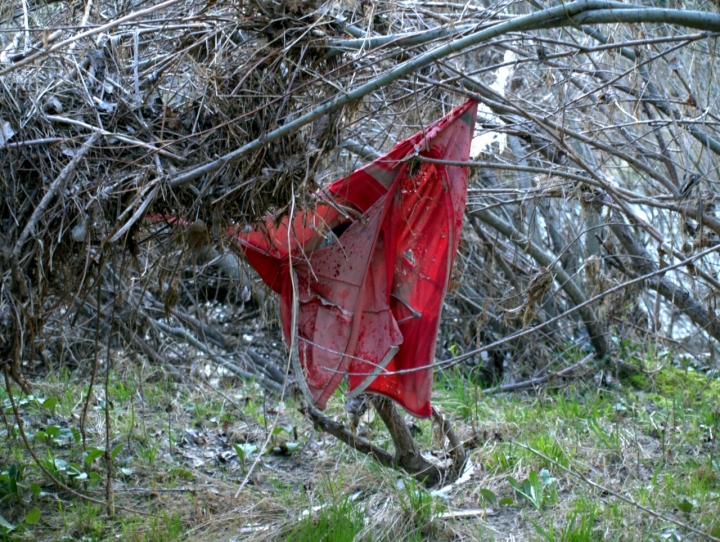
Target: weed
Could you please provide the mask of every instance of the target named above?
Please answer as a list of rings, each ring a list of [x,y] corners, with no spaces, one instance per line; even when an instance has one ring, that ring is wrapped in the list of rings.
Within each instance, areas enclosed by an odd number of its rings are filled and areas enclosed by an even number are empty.
[[[6,470],[0,471],[0,503],[13,499],[19,501],[21,500],[24,487],[22,483],[24,472],[28,465],[20,464],[18,465],[12,465]]]
[[[326,486],[327,495],[323,503],[302,512],[299,519],[285,536],[286,542],[315,542],[321,540],[325,542],[354,542],[364,525],[364,510],[355,505],[350,495],[340,495],[340,481],[337,485],[327,481]]]
[[[542,539],[548,542],[592,542],[599,539],[596,535],[593,535],[593,528],[595,521],[595,509],[586,514],[573,513],[568,522],[559,532],[555,532],[555,524],[551,522],[547,530],[543,529],[539,524],[534,523],[535,530],[541,535]]]
[[[416,526],[421,528],[432,521],[434,513],[433,498],[425,489],[418,486],[417,482],[413,478],[406,479],[399,482],[400,490],[399,495],[401,507],[407,516],[411,517]]]
[[[139,445],[139,454],[142,458],[146,460],[151,467],[154,466],[156,458],[158,454],[160,443],[157,441],[147,446]]]
[[[557,495],[554,484],[555,480],[550,474],[547,469],[543,469],[539,474],[535,471],[530,472],[527,479],[521,483],[511,476],[508,477],[508,482],[515,491],[515,494],[518,501],[527,501],[539,510],[546,504],[551,504],[557,500]]]
[[[0,540],[61,540],[64,532],[76,539],[174,542],[181,540],[394,540],[505,539],[492,531],[516,513],[512,535],[519,540],[578,542],[597,540],[653,540],[688,534],[648,517],[629,505],[597,494],[579,482],[562,483],[563,492],[543,468],[555,472],[545,461],[512,443],[521,441],[560,464],[599,480],[625,480],[623,492],[653,509],[719,535],[717,495],[720,490],[719,419],[715,390],[717,382],[693,371],[664,367],[658,373],[656,359],[639,364],[645,392],[623,387],[600,390],[580,382],[560,390],[537,395],[511,394],[484,397],[461,370],[446,371],[438,377],[437,402],[462,436],[473,435],[478,447],[467,450],[476,469],[471,478],[453,488],[447,501],[439,499],[409,477],[397,485],[397,474],[313,429],[288,398],[282,403],[263,397],[254,384],[241,382],[224,392],[237,405],[242,405],[242,416],[213,395],[163,379],[145,383],[141,393],[131,380],[109,390],[116,407],[111,412],[115,497],[118,507],[139,508],[160,516],[145,519],[119,510],[113,520],[105,516],[103,507],[90,507],[56,491],[33,465],[21,441],[0,421],[4,452],[0,451],[0,504],[5,521]],[[104,412],[92,410],[86,426],[87,446],[81,450],[75,424],[82,407],[84,381],[60,370],[46,388],[38,384],[34,397],[17,392],[16,400],[37,453],[50,471],[65,483],[103,499],[105,456]],[[392,450],[392,442],[378,416],[357,430],[379,446]],[[232,499],[259,451],[253,447],[267,439],[271,442],[238,498]],[[415,439],[423,450],[432,449],[431,421],[413,420],[422,431]],[[441,519],[442,512],[481,508],[498,515]],[[212,518],[232,517],[255,530],[225,534],[230,522]],[[331,397],[327,408],[332,416],[344,417],[341,395]],[[204,442],[185,442],[183,434],[201,423]],[[0,403],[13,422],[7,395],[0,390]],[[171,436],[176,451],[165,454]],[[343,489],[340,477],[352,480]]]
[[[556,438],[545,436],[541,434],[536,437],[532,440],[528,442],[528,445],[535,450],[541,453],[562,466],[569,467],[570,463],[570,460],[574,454],[574,449],[569,450],[567,453],[562,449]]]
[[[442,372],[441,380],[438,387],[444,391],[441,401],[443,405],[447,410],[452,411],[454,415],[466,419],[471,419],[473,414],[477,414],[477,405],[479,398],[479,392],[477,384],[473,383],[464,372],[455,369]]]
[[[22,530],[27,526],[32,526],[39,522],[41,518],[41,513],[40,509],[36,507],[26,513],[24,518],[21,523],[14,525],[0,514],[0,542],[3,542],[13,540],[14,534]]]
[[[510,472],[514,470],[519,461],[518,457],[511,453],[512,450],[507,446],[503,445],[493,451],[492,455],[487,464],[487,469],[496,472]]]
[[[172,542],[188,539],[184,535],[184,528],[182,523],[180,514],[170,514],[164,513],[159,516],[154,516],[147,521],[139,521],[136,523],[129,522],[123,526],[121,539],[130,542]]]

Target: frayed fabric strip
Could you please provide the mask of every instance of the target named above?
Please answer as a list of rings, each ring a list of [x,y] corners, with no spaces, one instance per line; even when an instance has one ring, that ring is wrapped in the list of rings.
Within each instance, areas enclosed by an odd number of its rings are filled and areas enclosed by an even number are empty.
[[[320,410],[346,376],[351,397],[363,392],[380,394],[394,400],[415,416],[431,417],[432,368],[440,314],[461,231],[467,191],[467,168],[429,163],[414,159],[415,155],[448,161],[467,162],[474,130],[477,104],[470,100],[424,130],[397,144],[391,152],[323,189],[314,210],[300,210],[291,217],[269,217],[251,231],[237,234],[237,243],[267,285],[281,295],[281,320],[287,341],[296,336],[293,355],[296,375],[306,396]],[[291,329],[294,309],[297,329]]]

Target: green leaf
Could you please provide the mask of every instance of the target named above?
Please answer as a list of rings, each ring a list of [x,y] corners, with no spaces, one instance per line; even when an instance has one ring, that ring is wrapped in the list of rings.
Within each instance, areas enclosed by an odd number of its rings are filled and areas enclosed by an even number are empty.
[[[235,450],[242,465],[244,465],[245,461],[245,455],[246,457],[245,451],[243,447],[237,444],[233,444],[233,446]]]
[[[296,442],[287,442],[286,445],[287,451],[292,454],[300,450],[300,444]]]
[[[132,469],[122,467],[118,470],[125,476],[129,476],[133,473]]]
[[[41,512],[39,508],[34,508],[26,514],[24,522],[29,525],[35,525],[40,520],[41,516]]]
[[[290,433],[292,429],[284,426],[276,426],[272,431],[272,435],[277,435],[283,433]]]
[[[31,483],[30,484],[30,489],[32,493],[34,496],[38,496],[42,493],[42,489],[41,488],[37,483],[33,482]]]
[[[84,474],[79,465],[73,463],[69,463],[71,464],[68,464],[67,472],[70,477],[77,477],[83,474]]]
[[[257,450],[257,446],[253,444],[249,443],[244,443],[242,444],[233,444],[234,448],[238,454],[238,456],[244,458],[253,454]]]
[[[493,505],[497,505],[498,501],[497,497],[492,491],[488,489],[482,488],[480,491],[481,495],[486,502]]]
[[[693,511],[694,507],[693,503],[684,498],[683,500],[678,503],[678,509],[684,513],[689,513]]]
[[[550,484],[554,483],[555,479],[553,478],[548,470],[549,469],[542,469],[540,473],[540,477],[544,486],[550,485]]]
[[[50,411],[54,414],[55,409],[59,403],[59,401],[57,397],[50,397],[45,400],[42,404],[42,406],[46,409]]]
[[[507,497],[500,499],[498,502],[498,504],[503,506],[506,505],[512,505],[513,503],[513,499],[509,497]]]
[[[45,432],[52,437],[55,438],[59,437],[61,433],[61,428],[57,426],[53,425],[46,428]]]
[[[104,453],[104,449],[96,447],[90,447],[84,460],[85,465],[89,467],[97,458],[101,457]]]
[[[523,490],[522,492],[524,497],[526,498],[534,504],[536,499],[535,486],[531,484],[529,480],[526,480],[523,484]]]
[[[124,443],[120,443],[114,448],[112,450],[110,454],[112,460],[115,460],[116,457],[124,447]]]

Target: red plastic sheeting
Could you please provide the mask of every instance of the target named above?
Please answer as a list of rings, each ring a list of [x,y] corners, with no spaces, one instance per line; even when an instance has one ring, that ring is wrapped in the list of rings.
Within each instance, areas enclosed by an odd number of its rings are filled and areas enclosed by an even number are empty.
[[[251,232],[237,235],[241,248],[264,281],[281,296],[281,318],[286,338],[290,341],[295,294],[297,290],[297,325],[296,376],[308,399],[321,409],[347,374],[350,397],[367,391],[390,397],[416,416],[429,418],[434,354],[440,313],[461,232],[467,189],[467,168],[432,164],[412,158],[418,152],[421,156],[452,161],[467,161],[474,129],[477,103],[469,101],[418,134],[399,143],[390,153],[321,190],[315,210],[295,212],[289,232],[287,216],[280,223],[271,218]],[[291,271],[296,275],[295,288]]]

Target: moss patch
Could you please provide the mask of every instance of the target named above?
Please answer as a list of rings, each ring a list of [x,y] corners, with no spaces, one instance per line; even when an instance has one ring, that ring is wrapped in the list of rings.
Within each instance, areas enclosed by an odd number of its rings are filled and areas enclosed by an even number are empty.
[[[700,401],[701,397],[710,395],[720,399],[720,380],[711,378],[692,370],[687,371],[673,367],[665,367],[653,374],[641,373],[636,373],[627,377],[623,382],[639,390],[655,393],[662,397],[677,397],[679,393],[683,393],[683,398]]]

